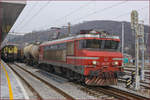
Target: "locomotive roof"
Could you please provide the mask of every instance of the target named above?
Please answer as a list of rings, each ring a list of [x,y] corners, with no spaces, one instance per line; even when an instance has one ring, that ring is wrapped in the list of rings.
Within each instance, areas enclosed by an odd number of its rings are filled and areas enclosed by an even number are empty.
[[[97,35],[93,34],[95,35],[91,34],[82,34],[80,35],[72,36],[60,39],[49,41],[43,43],[40,45],[44,45],[57,42],[69,40],[81,38],[87,38],[85,37],[90,38],[88,37],[97,38],[104,38],[115,39],[119,39],[119,36],[111,36],[113,35],[102,36],[98,34]]]

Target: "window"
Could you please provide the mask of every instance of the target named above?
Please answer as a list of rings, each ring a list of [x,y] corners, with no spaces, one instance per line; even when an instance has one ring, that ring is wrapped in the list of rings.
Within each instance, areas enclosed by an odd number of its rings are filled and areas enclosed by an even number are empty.
[[[117,50],[119,45],[119,42],[118,41],[110,40],[99,40],[93,39],[90,39],[86,40],[80,40],[79,43],[79,48],[84,48],[88,49],[88,48],[92,49],[107,50]]]
[[[44,49],[45,51],[50,50],[62,50],[66,49],[66,43],[62,43],[60,44],[56,44],[45,46],[44,45]]]
[[[109,40],[105,40],[104,50],[105,49],[111,49],[111,41]]]
[[[80,40],[79,44],[80,48],[96,48],[100,49],[102,44],[102,40],[99,40],[93,39],[91,40]]]
[[[105,40],[104,50],[105,49],[117,49],[118,48],[118,44],[120,44],[116,41],[110,40]]]
[[[49,45],[44,47],[44,51],[43,58],[46,60],[51,60],[62,61],[66,61],[66,43],[59,43],[61,44],[57,44]]]

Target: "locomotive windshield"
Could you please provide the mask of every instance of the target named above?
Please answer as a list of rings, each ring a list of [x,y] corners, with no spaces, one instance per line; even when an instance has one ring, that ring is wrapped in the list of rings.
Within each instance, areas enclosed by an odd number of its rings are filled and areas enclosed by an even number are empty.
[[[118,47],[119,42],[111,40],[105,40],[104,50],[105,49],[117,49]]]
[[[119,42],[118,41],[110,40],[102,40],[91,39],[87,40],[80,40],[80,48],[84,48],[89,49],[87,48],[91,49],[95,49],[108,50],[118,50]]]

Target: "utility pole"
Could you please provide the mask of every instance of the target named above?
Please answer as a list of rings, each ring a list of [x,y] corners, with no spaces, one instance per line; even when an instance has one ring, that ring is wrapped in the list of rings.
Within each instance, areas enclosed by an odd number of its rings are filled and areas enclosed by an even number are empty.
[[[142,59],[141,72],[140,79],[143,80],[144,80],[144,65],[145,61],[144,56],[145,51],[144,40],[144,22],[143,19],[139,25],[139,30],[141,43],[140,44],[140,48],[142,55]]]
[[[124,56],[124,22],[122,22],[122,53]]]
[[[135,88],[137,91],[140,87],[140,83],[139,70],[139,36],[138,21],[138,12],[135,10],[134,9],[131,13],[131,28],[134,35],[134,32],[136,37],[135,38],[135,54],[136,60],[135,61],[136,65],[136,69],[135,72],[136,70],[135,79]]]

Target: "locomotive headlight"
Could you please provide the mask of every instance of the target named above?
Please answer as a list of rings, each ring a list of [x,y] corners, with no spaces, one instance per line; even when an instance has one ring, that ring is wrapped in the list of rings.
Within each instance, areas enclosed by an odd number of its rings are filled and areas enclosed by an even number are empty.
[[[98,63],[96,61],[92,61],[92,64],[95,65]]]
[[[118,61],[113,62],[112,64],[116,66],[119,65]]]

